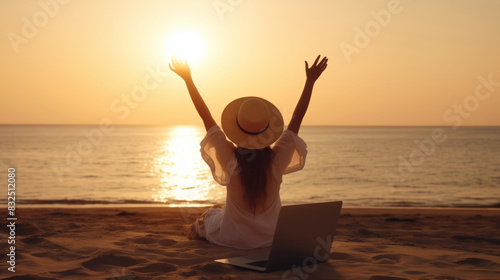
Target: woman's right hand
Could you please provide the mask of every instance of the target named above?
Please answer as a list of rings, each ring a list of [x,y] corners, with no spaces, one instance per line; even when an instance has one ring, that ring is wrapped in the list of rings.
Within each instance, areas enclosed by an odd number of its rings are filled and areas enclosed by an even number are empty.
[[[320,57],[320,55],[318,55],[313,65],[312,65],[309,69],[307,61],[305,61],[305,67],[307,79],[308,81],[315,82],[320,76],[327,66],[327,62],[328,60],[326,56],[318,63],[318,61]]]
[[[172,63],[170,65],[169,63],[169,68],[183,79],[186,81],[190,79],[191,79],[191,72],[189,66],[185,60],[180,60],[173,56],[171,59]]]

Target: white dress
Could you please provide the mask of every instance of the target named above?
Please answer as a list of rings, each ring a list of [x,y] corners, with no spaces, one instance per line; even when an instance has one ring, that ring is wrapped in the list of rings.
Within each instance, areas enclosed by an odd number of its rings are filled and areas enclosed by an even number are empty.
[[[307,153],[306,144],[298,135],[289,130],[285,130],[280,138],[272,148],[274,156],[271,166],[272,177],[268,179],[266,200],[262,207],[257,208],[255,215],[248,205],[247,201],[243,199],[244,189],[237,174],[237,160],[234,154],[235,146],[226,137],[218,125],[210,129],[200,144],[202,157],[209,166],[215,181],[227,188],[226,205],[222,208],[211,208],[201,217],[196,221],[196,231],[202,237],[215,244],[241,249],[254,249],[271,245],[281,205],[279,192],[282,179],[282,175],[300,170],[304,166]]]

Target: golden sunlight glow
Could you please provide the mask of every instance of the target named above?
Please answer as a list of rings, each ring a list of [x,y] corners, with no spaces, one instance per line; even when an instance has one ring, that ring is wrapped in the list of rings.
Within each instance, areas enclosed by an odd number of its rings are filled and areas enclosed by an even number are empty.
[[[0,1],[0,32],[3,36],[0,45],[0,124],[45,124],[78,125],[94,124],[104,116],[109,117],[114,125],[159,125],[200,124],[200,118],[194,111],[183,82],[167,68],[173,54],[185,58],[191,67],[194,81],[215,117],[219,116],[228,102],[239,96],[257,95],[269,99],[282,110],[293,112],[305,82],[304,60],[311,66],[318,53],[329,58],[329,66],[315,85],[312,98],[303,125],[340,126],[450,126],[462,121],[465,126],[499,126],[500,88],[495,85],[500,79],[500,35],[500,1],[493,0],[473,1],[284,1],[213,0],[209,1],[85,1],[85,5],[65,5],[66,1],[40,1]],[[492,96],[475,104],[475,88],[484,95]]]
[[[166,44],[166,53],[169,60],[171,56],[175,56],[186,61],[191,64],[197,63],[202,57],[205,50],[205,46],[204,41],[200,35],[195,32],[191,31],[178,31],[170,36]]]
[[[159,202],[165,202],[170,204],[185,203],[199,204],[208,203],[223,197],[222,188],[217,185],[213,180],[210,172],[201,157],[199,150],[199,143],[203,136],[203,132],[200,128],[191,126],[176,126],[169,130],[168,137],[163,146],[159,157],[155,158],[152,167],[151,173],[158,176],[160,180],[158,188],[153,189],[153,200]]]

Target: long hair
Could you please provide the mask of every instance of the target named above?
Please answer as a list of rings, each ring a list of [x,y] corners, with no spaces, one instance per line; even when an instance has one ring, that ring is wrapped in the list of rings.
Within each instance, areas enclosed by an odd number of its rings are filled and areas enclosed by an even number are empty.
[[[269,147],[257,150],[253,149],[246,149],[238,146],[234,151],[237,159],[239,172],[239,176],[245,191],[244,196],[254,214],[258,206],[264,203],[266,199],[267,180],[271,173],[271,168],[272,159],[274,155],[273,150]]]

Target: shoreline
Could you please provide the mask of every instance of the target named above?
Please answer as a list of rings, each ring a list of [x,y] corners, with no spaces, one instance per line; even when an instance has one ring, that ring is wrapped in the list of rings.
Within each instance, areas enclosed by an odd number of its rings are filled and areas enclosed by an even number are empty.
[[[125,203],[121,204],[112,203],[96,204],[52,204],[48,203],[40,204],[26,204],[18,203],[16,208],[25,208],[29,209],[38,208],[59,208],[76,209],[81,208],[85,209],[102,208],[210,208],[213,204],[194,204],[190,205],[178,204],[162,204],[158,203],[144,204]],[[476,213],[482,211],[493,212],[497,211],[500,216],[500,207],[483,206],[485,207],[477,206],[463,207],[431,206],[427,207],[423,206],[396,206],[392,207],[384,206],[376,206],[360,207],[352,206],[342,207],[342,211],[358,211],[356,210],[365,211],[372,210],[376,213],[388,212],[397,210],[402,211],[408,210],[411,211],[416,210],[424,212],[443,211],[455,212],[468,211]],[[292,204],[282,204],[285,205],[294,205]]]

